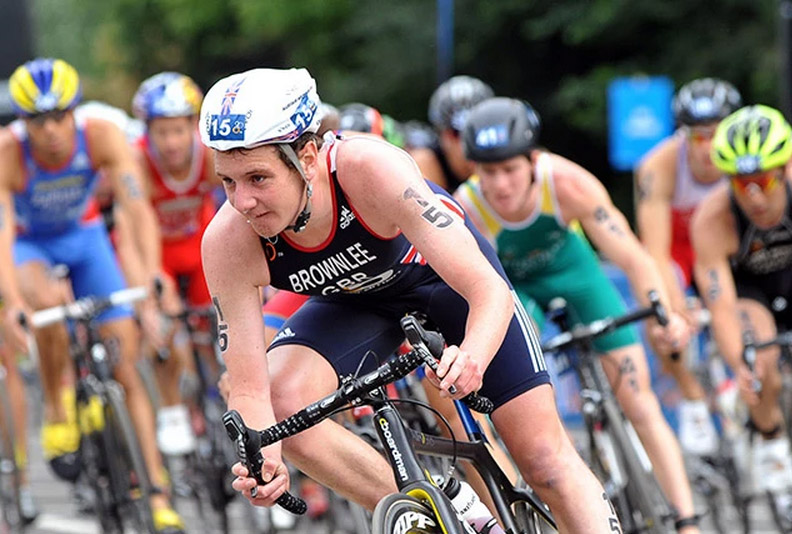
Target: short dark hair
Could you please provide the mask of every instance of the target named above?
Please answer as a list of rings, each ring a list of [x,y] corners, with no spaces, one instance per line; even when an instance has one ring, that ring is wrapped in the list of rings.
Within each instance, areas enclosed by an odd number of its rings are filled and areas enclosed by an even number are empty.
[[[296,139],[296,140],[289,144],[297,155],[312,139],[316,143],[317,149],[321,149],[324,140],[319,136],[312,132],[305,132]],[[297,171],[293,163],[289,158],[282,150],[278,150],[279,158],[291,169]]]

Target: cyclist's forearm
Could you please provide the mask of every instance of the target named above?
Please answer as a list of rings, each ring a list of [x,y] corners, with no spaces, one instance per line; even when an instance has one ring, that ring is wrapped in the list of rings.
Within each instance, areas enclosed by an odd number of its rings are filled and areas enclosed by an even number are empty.
[[[22,295],[17,282],[11,254],[6,255],[0,254],[0,256],[5,256],[0,259],[0,300],[2,300],[4,306],[11,307],[18,307],[23,305],[24,299]],[[0,247],[0,250],[4,250],[4,247]]]
[[[682,312],[686,311],[686,304],[685,295],[669,257],[661,258],[654,257],[656,265],[669,298],[671,309],[678,312]]]
[[[657,291],[661,303],[666,309],[670,309],[671,303],[661,274],[656,264],[649,254],[642,251],[642,253],[636,255],[625,268],[625,273],[630,283],[634,296],[638,302],[645,306],[649,304],[649,300],[648,295],[650,291]]]
[[[8,212],[8,205],[4,203],[0,203],[0,251],[4,251],[0,255],[0,296],[7,306],[20,306],[23,302],[23,298],[17,281],[13,257],[13,249],[14,235],[13,220]]]
[[[742,358],[743,345],[742,338],[742,329],[736,317],[736,313],[731,313],[710,305],[711,319],[711,330],[719,352],[726,363],[733,371],[739,368],[743,365]]]
[[[158,224],[153,210],[146,202],[136,202],[131,214],[134,221],[138,229],[135,233],[136,241],[146,272],[150,278],[158,275],[161,269],[161,236]]]
[[[514,300],[506,284],[500,278],[496,287],[490,284],[484,283],[478,283],[466,297],[469,305],[469,311],[466,327],[465,338],[460,348],[477,358],[485,358],[487,366],[492,359],[502,343],[515,310]]]
[[[246,426],[254,430],[262,430],[275,424],[277,421],[274,414],[268,390],[265,394],[259,393],[250,393],[242,391],[235,392],[232,386],[228,401],[228,408],[238,411],[242,417]],[[279,442],[266,448],[279,456],[281,451],[281,444]]]

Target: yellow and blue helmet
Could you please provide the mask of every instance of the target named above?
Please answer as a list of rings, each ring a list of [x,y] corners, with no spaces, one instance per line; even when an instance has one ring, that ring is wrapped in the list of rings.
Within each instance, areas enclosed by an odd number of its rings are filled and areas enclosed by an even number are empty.
[[[69,64],[61,59],[43,58],[37,58],[18,67],[11,76],[9,80],[9,90],[16,115],[26,117],[58,110],[68,110],[73,108],[80,102],[82,94],[80,81],[77,71]]]
[[[203,95],[196,83],[188,76],[175,72],[166,71],[154,75],[143,81],[134,96],[132,102],[133,113],[138,119],[146,122],[159,117],[177,117],[198,115],[200,111]]]

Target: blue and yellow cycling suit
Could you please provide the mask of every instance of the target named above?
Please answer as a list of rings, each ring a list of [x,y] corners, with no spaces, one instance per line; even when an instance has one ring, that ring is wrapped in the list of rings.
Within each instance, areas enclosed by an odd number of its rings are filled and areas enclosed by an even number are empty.
[[[24,176],[23,187],[14,193],[14,204],[17,226],[17,235],[13,250],[15,265],[19,266],[29,262],[40,262],[48,266],[63,264],[68,267],[74,295],[78,298],[89,295],[106,296],[114,291],[125,288],[126,284],[114,254],[104,225],[93,197],[100,173],[91,158],[86,135],[86,123],[76,119],[75,147],[68,161],[57,168],[51,168],[37,161],[33,155],[24,122],[16,121],[9,126],[18,143]],[[129,316],[133,313],[129,307],[118,307],[106,311],[99,316],[98,323]]]

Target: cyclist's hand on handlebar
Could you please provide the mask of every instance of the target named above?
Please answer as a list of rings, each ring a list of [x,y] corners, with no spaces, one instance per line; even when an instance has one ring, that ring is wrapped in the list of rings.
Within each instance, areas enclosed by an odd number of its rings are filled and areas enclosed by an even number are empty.
[[[672,311],[668,317],[668,324],[665,326],[661,326],[655,322],[649,326],[648,331],[650,341],[655,351],[664,356],[679,352],[685,349],[690,339],[691,330],[689,324],[679,313]]]
[[[703,307],[699,298],[691,297],[685,300],[685,306],[674,311],[678,312],[687,323],[690,329],[691,335],[699,332],[703,325],[701,315]]]
[[[455,345],[451,345],[445,348],[436,373],[427,367],[426,372],[430,379],[441,391],[441,396],[460,399],[477,390],[482,386],[483,376],[485,367],[475,358]],[[453,385],[456,389],[453,395],[447,390]]]
[[[281,460],[265,456],[262,472],[262,478],[266,481],[266,485],[258,485],[255,479],[249,476],[248,470],[239,462],[233,465],[232,472],[237,477],[232,483],[233,489],[239,492],[254,505],[269,507],[274,506],[278,498],[289,489],[289,475],[288,470]]]
[[[29,353],[28,336],[20,322],[20,316],[24,316],[27,327],[32,334],[31,315],[31,311],[24,306],[18,306],[8,305],[2,307],[2,316],[0,319],[0,337],[7,342],[15,352]]]
[[[160,348],[165,347],[166,339],[163,333],[163,324],[164,318],[161,313],[157,304],[153,299],[149,298],[140,303],[138,309],[139,319],[146,339],[153,348]]]

